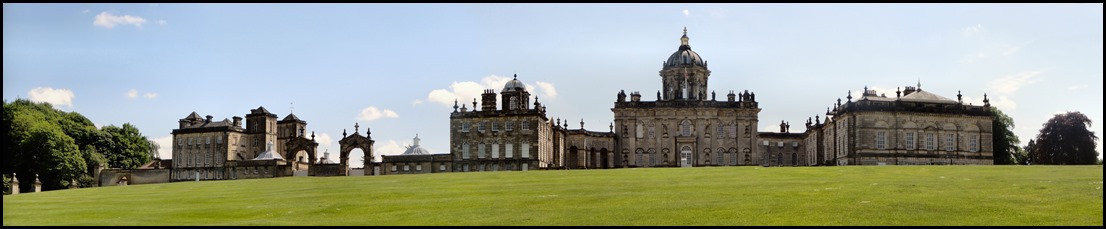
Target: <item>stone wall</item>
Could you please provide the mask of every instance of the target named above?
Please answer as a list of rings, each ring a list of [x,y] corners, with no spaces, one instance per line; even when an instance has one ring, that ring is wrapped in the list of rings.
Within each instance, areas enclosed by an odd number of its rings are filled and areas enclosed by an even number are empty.
[[[166,183],[170,182],[171,169],[104,169],[100,172],[99,179],[99,186],[112,186],[119,185],[123,177],[127,177],[127,185],[145,184],[162,183]]]

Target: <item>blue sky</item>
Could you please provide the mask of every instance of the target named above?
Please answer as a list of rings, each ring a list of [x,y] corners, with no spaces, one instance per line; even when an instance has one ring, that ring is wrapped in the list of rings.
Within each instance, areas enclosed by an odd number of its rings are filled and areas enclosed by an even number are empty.
[[[469,106],[484,88],[499,90],[514,73],[547,108],[551,118],[566,120],[576,129],[583,118],[587,130],[607,130],[614,116],[610,110],[619,90],[642,92],[644,100],[653,100],[660,85],[660,65],[678,46],[683,27],[687,27],[691,47],[707,61],[712,72],[708,87],[723,97],[729,90],[755,92],[762,110],[759,116],[761,131],[777,131],[780,120],[789,121],[799,133],[808,117],[824,116],[826,108],[852,91],[855,98],[865,86],[893,96],[896,87],[920,84],[922,89],[953,99],[961,91],[966,102],[981,104],[983,94],[1015,120],[1015,132],[1024,144],[1036,136],[1042,124],[1058,112],[1080,111],[1095,121],[1091,129],[1102,138],[1103,17],[1101,4],[306,4],[3,4],[3,96],[7,102],[19,98],[50,102],[62,110],[80,112],[98,125],[134,124],[148,137],[167,144],[178,121],[193,111],[220,119],[244,115],[261,105],[283,118],[291,111],[306,122],[320,144],[320,150],[338,154],[343,128],[352,133],[355,122],[372,130],[376,154],[400,154],[417,133],[424,148],[436,153],[448,153],[448,119],[455,99]]]

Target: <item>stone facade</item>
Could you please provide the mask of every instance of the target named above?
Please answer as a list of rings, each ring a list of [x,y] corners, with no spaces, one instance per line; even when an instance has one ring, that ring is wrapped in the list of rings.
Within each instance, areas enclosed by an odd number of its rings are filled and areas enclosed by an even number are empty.
[[[958,93],[956,101],[923,91],[919,85],[915,87],[907,86],[904,91],[896,91],[896,98],[891,98],[866,89],[862,97],[855,102],[850,95],[845,103],[838,102],[827,114],[826,123],[807,121],[808,130],[804,141],[809,143],[818,142],[823,143],[816,149],[808,149],[807,152],[817,154],[811,164],[824,165],[937,165],[954,164],[993,165],[992,132],[992,116],[989,101],[984,94],[984,106],[965,105]]]
[[[528,102],[530,94],[516,77],[508,82],[501,93],[503,104],[503,109],[497,109],[496,95],[493,89],[487,89],[482,95],[481,110],[476,110],[477,103],[474,98],[472,111],[468,111],[466,107],[458,107],[456,103],[450,117],[450,154],[454,163],[451,169],[456,172],[479,171],[493,171],[508,170],[521,171],[557,165],[549,138],[553,129],[545,115],[545,109],[536,98],[532,109]],[[381,170],[391,170],[386,167]]]
[[[173,129],[172,164],[171,181],[206,180],[214,180],[289,176],[295,170],[306,170],[314,160],[314,150],[301,147],[289,154],[285,148],[291,143],[307,141],[309,146],[314,140],[307,140],[305,134],[306,122],[291,114],[278,123],[277,116],[262,107],[252,110],[246,117],[245,129],[242,125],[242,118],[235,116],[232,120],[213,121],[210,115],[203,119],[195,112],[183,119],[179,119],[179,129]],[[273,150],[281,159],[260,161],[253,160],[266,150]],[[274,149],[265,148],[269,144],[274,145]],[[287,160],[283,158],[295,158],[295,160]]]
[[[662,90],[657,92],[657,101],[642,101],[640,92],[633,92],[628,95],[623,91],[619,92],[613,109],[615,130],[615,144],[618,148],[618,167],[679,167],[702,166],[750,165],[758,163],[760,156],[756,143],[759,137],[756,133],[760,109],[753,93],[747,91],[736,94],[731,90],[724,101],[717,100],[715,91],[707,91],[708,80],[711,73],[706,62],[695,52],[691,50],[685,28],[680,47],[664,63],[660,73]]]

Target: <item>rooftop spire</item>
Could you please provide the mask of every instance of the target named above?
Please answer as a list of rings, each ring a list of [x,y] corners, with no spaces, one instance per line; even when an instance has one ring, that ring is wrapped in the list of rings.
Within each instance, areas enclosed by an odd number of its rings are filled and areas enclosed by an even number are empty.
[[[684,26],[683,35],[681,38],[681,45],[683,46],[687,46],[689,45],[688,41],[689,39],[687,35],[687,30]]]

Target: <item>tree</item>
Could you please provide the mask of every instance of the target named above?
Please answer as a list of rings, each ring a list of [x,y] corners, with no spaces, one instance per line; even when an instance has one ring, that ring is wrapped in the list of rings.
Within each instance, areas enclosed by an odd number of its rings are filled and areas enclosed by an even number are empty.
[[[1063,165],[1067,164],[1088,165],[1096,163],[1098,154],[1095,148],[1098,137],[1088,129],[1093,123],[1085,114],[1075,111],[1056,115],[1046,122],[1035,140],[1035,145],[1030,153],[1033,164],[1058,164]]]
[[[112,125],[104,126],[101,130],[111,135],[114,143],[113,148],[104,150],[102,154],[109,160],[107,162],[110,168],[120,168],[131,169],[139,167],[151,160],[150,155],[150,142],[146,137],[142,135],[138,129],[129,123],[124,123],[122,128]]]
[[[992,128],[993,134],[993,161],[995,165],[1006,165],[1017,164],[1017,160],[1016,156],[1018,152],[1020,140],[1014,133],[1013,130],[1015,126],[1012,118],[1008,116],[996,107],[990,107],[993,114]]]

